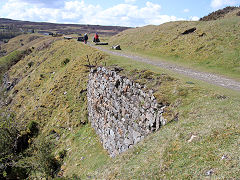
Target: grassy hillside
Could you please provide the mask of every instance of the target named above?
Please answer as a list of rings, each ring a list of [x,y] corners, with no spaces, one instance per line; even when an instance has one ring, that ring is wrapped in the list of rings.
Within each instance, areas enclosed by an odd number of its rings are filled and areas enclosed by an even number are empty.
[[[43,45],[43,42],[47,43],[46,40],[49,41],[53,41],[57,39],[58,38],[51,38],[44,36],[40,35],[36,35],[32,34],[33,35],[28,35],[24,34],[26,35],[20,35],[14,38],[10,39],[8,43],[4,44],[1,45],[0,54],[1,56],[1,52],[5,54],[5,55],[10,53],[16,50],[21,51],[21,50],[25,50],[31,48],[41,48],[39,47]]]
[[[28,124],[33,121],[38,123],[42,135],[46,137],[53,135],[59,138],[53,142],[57,145],[54,150],[55,156],[60,152],[68,151],[67,166],[62,167],[68,169],[71,173],[71,166],[75,166],[76,162],[80,161],[81,157],[98,159],[103,163],[108,159],[107,154],[102,148],[96,136],[93,131],[87,123],[86,100],[86,92],[85,92],[88,74],[88,69],[83,65],[88,64],[86,56],[88,54],[90,61],[98,62],[105,57],[99,52],[93,52],[92,49],[85,46],[76,41],[67,41],[63,39],[53,42],[50,38],[41,43],[41,48],[35,48],[32,53],[21,60],[8,71],[9,79],[11,83],[14,79],[18,79],[18,83],[8,94],[5,102],[11,102],[4,108],[13,113],[16,121],[24,127]],[[92,161],[91,164],[82,165],[79,170],[89,167],[87,172],[82,171],[82,174],[86,174],[89,170],[99,167],[99,162]],[[80,147],[78,144],[82,142]],[[93,144],[90,147],[89,143]]]
[[[80,177],[84,179],[88,178],[103,179],[185,179],[212,178],[221,179],[236,178],[240,176],[239,165],[240,122],[239,124],[240,94],[203,84],[197,81],[180,77],[153,66],[117,57],[107,55],[73,40],[58,39],[54,41],[50,38],[37,42],[38,48],[32,49],[32,53],[26,56],[8,70],[9,82],[18,80],[16,86],[8,92],[5,100],[8,104],[1,109],[13,114],[17,123],[22,126],[22,134],[28,130],[29,123],[37,122],[40,132],[39,136],[31,139],[30,148],[44,137],[45,141],[49,138],[54,145],[49,153],[62,164],[57,174],[68,179]],[[106,63],[108,67],[116,64],[124,69],[123,74],[136,81],[156,90],[155,95],[159,101],[169,106],[164,115],[169,120],[168,124],[157,132],[151,135],[132,149],[115,158],[111,159],[101,145],[97,136],[87,120],[86,97],[86,88],[89,69],[83,65],[88,64],[87,54],[91,63],[100,65]],[[26,164],[32,167],[40,167],[35,161],[39,162],[39,151],[35,151],[35,156],[26,158],[19,164]],[[30,173],[30,177],[48,177],[39,170]],[[26,36],[23,41],[27,41],[30,36]],[[11,40],[18,42],[17,38]],[[30,46],[37,47],[35,43]],[[152,31],[149,25],[148,30]]]
[[[239,151],[240,135],[239,126],[240,128],[239,106],[240,94],[207,85],[200,82],[184,78],[178,76],[178,79],[174,78],[174,84],[172,87],[170,83],[164,83],[162,87],[162,94],[164,94],[164,90],[170,94],[169,99],[175,95],[176,99],[171,103],[175,111],[179,113],[177,121],[172,121],[157,132],[151,135],[132,149],[125,153],[111,160],[105,165],[96,171],[93,176],[97,179],[206,179],[210,178],[217,179],[236,179],[240,176],[239,163]],[[161,72],[165,74],[170,72],[165,72],[159,68],[149,65],[136,62],[132,62],[127,59],[112,57],[108,64],[118,64],[122,67],[131,75],[133,69],[150,69],[155,73]],[[171,77],[177,76],[172,74]]]
[[[111,45],[120,44],[123,50],[125,50],[146,55],[160,58],[182,64],[188,66],[196,67],[210,71],[230,76],[239,79],[240,67],[240,51],[239,44],[240,30],[239,32],[240,24],[240,17],[236,15],[240,10],[239,8],[238,8],[226,14],[225,16],[213,21],[199,21],[195,22],[185,21],[167,23],[157,26],[148,26],[127,30],[114,36],[109,40]],[[185,31],[193,28],[197,29],[193,32],[188,34],[184,34]]]

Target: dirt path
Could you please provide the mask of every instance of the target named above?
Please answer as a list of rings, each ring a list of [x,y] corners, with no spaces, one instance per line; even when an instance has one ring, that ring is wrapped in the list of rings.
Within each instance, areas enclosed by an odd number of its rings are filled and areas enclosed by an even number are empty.
[[[204,72],[199,71],[177,65],[172,64],[164,62],[159,59],[159,61],[154,61],[150,59],[141,57],[140,56],[132,55],[118,51],[114,51],[105,49],[99,46],[95,46],[91,45],[93,47],[98,49],[102,51],[110,54],[127,58],[142,62],[161,67],[162,68],[170,70],[198,80],[201,80],[215,85],[224,87],[230,89],[238,91],[240,91],[240,82],[221,76],[210,73]]]

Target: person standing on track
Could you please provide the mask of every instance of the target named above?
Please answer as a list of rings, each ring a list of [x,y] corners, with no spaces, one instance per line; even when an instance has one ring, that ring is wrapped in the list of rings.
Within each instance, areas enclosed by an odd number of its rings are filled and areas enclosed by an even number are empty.
[[[88,36],[86,32],[84,35],[84,43],[87,44],[88,38]]]
[[[94,36],[93,42],[98,43],[96,42],[100,42],[98,33],[97,32]]]

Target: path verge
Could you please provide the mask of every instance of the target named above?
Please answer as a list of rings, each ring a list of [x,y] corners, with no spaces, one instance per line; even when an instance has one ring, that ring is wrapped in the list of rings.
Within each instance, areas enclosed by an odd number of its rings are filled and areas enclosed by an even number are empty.
[[[175,72],[192,78],[195,79],[199,80],[215,85],[223,87],[229,89],[233,90],[240,91],[240,82],[239,82],[235,80],[211,73],[203,72],[199,71],[173,64],[165,62],[159,59],[158,61],[154,61],[148,58],[140,57],[142,56],[133,55],[123,52],[118,51],[114,51],[103,48],[99,46],[89,45],[91,46],[106,53],[131,59],[137,61],[142,62],[156,66]]]

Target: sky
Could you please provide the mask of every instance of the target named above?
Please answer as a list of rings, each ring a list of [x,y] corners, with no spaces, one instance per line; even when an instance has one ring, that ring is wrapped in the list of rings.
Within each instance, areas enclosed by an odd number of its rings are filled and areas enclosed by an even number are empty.
[[[240,6],[240,0],[111,0],[38,0],[0,0],[0,18],[8,18],[18,20],[22,20],[40,22],[67,23],[80,24],[109,25],[124,26],[137,27],[151,24],[156,25],[171,21],[186,20],[196,20],[218,9],[228,6]]]

